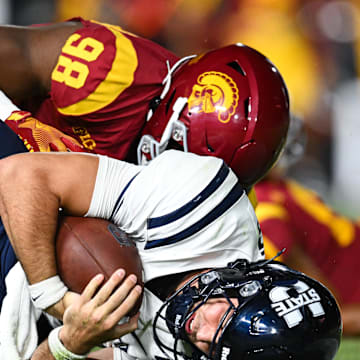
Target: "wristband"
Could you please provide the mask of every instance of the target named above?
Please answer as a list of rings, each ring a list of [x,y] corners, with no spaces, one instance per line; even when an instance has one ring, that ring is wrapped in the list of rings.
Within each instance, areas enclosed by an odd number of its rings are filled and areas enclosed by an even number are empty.
[[[58,275],[57,275],[31,285],[29,285],[29,289],[32,300],[36,308],[44,310],[60,301],[68,290],[68,289],[62,281]]]
[[[81,360],[86,359],[87,355],[87,353],[83,355],[81,355],[75,354],[68,350],[62,343],[59,337],[59,332],[63,326],[61,326],[56,328],[51,331],[48,337],[48,342],[49,348],[53,356],[56,360]]]

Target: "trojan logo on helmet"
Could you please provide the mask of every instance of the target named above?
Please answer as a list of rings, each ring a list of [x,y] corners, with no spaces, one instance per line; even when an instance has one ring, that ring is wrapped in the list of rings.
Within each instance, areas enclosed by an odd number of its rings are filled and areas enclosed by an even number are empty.
[[[289,99],[285,83],[276,67],[263,54],[241,43],[220,48],[195,57],[183,58],[169,70],[168,76],[164,80],[163,93],[151,103],[155,105],[149,111],[147,123],[143,130],[138,149],[138,162],[142,164],[146,163],[167,149],[173,148],[191,152],[201,155],[215,156],[223,159],[234,171],[243,185],[249,187],[266,174],[276,161],[285,142],[289,123]]]
[[[205,72],[198,77],[197,82],[193,87],[192,92],[188,100],[188,107],[190,111],[194,111],[208,113],[217,112],[219,121],[225,123],[229,122],[231,117],[234,113],[238,104],[239,92],[235,82],[230,77],[223,73],[217,72]]]

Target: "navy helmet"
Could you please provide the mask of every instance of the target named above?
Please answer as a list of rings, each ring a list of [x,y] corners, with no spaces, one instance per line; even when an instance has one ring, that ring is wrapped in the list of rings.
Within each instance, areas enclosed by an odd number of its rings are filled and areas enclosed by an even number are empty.
[[[165,353],[172,352],[175,358],[192,359],[247,360],[307,360],[311,359],[322,360],[330,360],[334,358],[339,347],[342,331],[341,315],[336,300],[327,288],[317,281],[274,260],[262,261],[253,263],[241,260],[221,269],[212,269],[194,277],[168,299],[156,315],[154,327],[154,336],[158,345]],[[229,307],[219,324],[208,354],[204,354],[190,342],[186,333],[186,323],[199,308],[210,298],[225,297],[229,303]],[[175,340],[172,349],[160,341],[156,331],[156,322],[160,317],[164,318]],[[179,341],[189,350],[184,352],[177,351]]]

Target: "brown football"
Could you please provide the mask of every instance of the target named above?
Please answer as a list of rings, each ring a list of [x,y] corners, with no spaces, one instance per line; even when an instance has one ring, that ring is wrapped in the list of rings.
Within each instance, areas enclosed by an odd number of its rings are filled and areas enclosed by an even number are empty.
[[[137,276],[139,284],[143,286],[142,279],[142,264],[136,247],[133,241],[122,231],[114,224],[104,219],[67,216],[61,216],[59,220],[59,224],[56,241],[56,252],[58,271],[60,276],[69,289],[80,294],[92,277],[99,273],[104,274],[106,281],[116,269],[121,268],[125,269],[127,275],[134,274]],[[141,299],[130,313],[135,315],[141,303]]]

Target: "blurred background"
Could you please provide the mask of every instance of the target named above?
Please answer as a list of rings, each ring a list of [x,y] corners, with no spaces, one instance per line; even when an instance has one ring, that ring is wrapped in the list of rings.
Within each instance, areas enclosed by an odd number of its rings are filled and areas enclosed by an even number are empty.
[[[360,0],[0,0],[0,23],[24,25],[62,21],[77,16],[119,25],[127,30],[155,41],[181,56],[198,53],[232,43],[241,42],[257,49],[272,60],[282,73],[289,89],[292,112],[304,120],[308,136],[307,146],[304,158],[291,169],[289,175],[304,185],[314,190],[329,204],[339,212],[354,219],[360,219],[360,121]],[[360,358],[360,340],[347,339],[335,360],[354,360]]]
[[[119,25],[130,31],[154,40],[181,56],[198,53],[234,42],[241,42],[259,50],[273,61],[284,77],[290,92],[292,112],[304,119],[309,138],[305,158],[290,171],[290,175],[301,183],[317,192],[339,212],[355,219],[360,218],[360,153],[358,144],[360,137],[360,127],[358,119],[360,115],[360,0],[10,0],[0,0],[0,22],[21,25],[59,21],[78,16]]]

